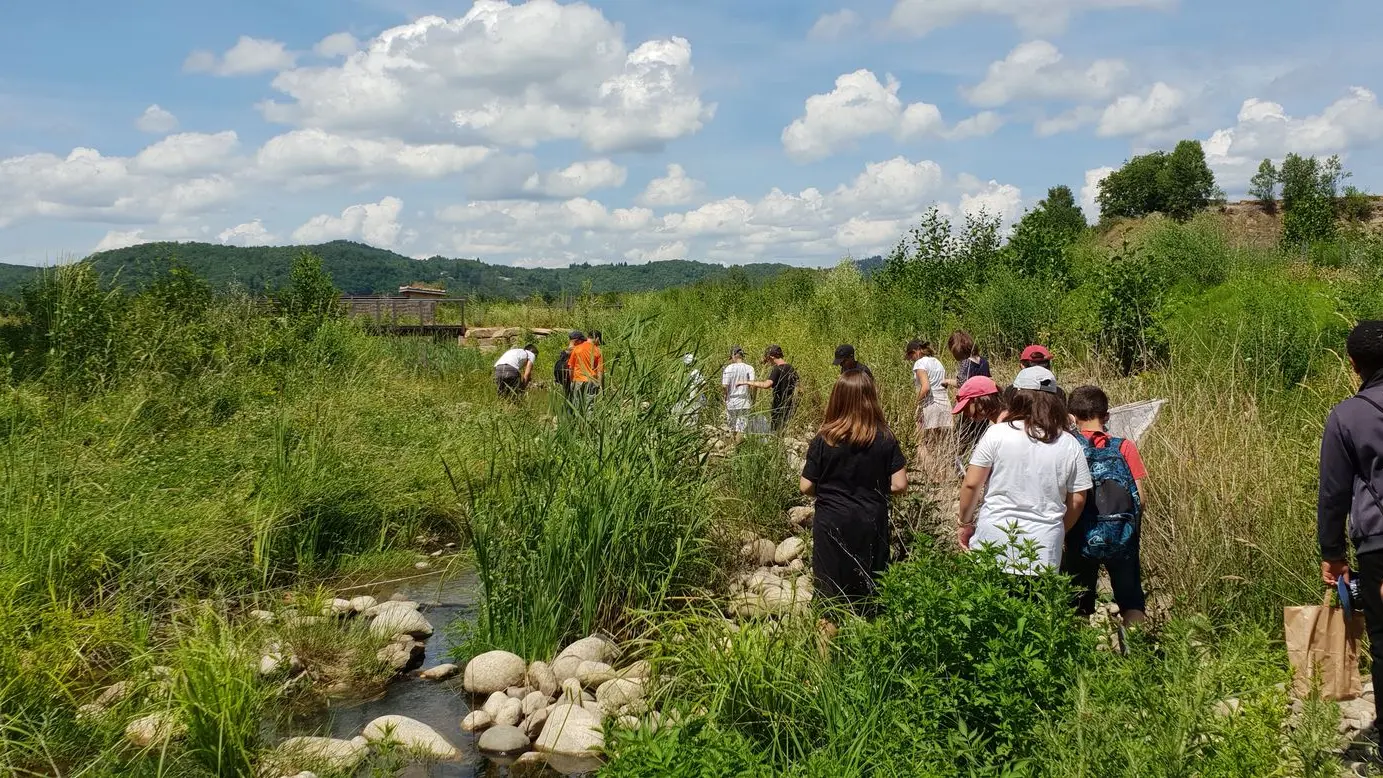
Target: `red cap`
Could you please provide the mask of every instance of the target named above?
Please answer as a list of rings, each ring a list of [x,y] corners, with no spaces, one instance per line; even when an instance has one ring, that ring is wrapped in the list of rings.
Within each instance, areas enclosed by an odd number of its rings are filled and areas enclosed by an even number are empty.
[[[1039,345],[1030,345],[1024,349],[1020,356],[1020,360],[1025,361],[1050,361],[1052,356],[1049,350],[1043,346]]]
[[[972,399],[989,395],[998,395],[1000,390],[993,379],[987,376],[976,376],[967,380],[958,390],[958,401],[952,409],[952,414],[961,414]]]

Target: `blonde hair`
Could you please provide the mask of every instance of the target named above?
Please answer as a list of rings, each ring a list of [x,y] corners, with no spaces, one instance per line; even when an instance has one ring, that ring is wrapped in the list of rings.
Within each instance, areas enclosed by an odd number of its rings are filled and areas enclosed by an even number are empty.
[[[891,433],[884,416],[873,379],[862,370],[851,370],[842,373],[833,388],[819,433],[826,443],[834,447],[844,442],[856,446],[866,446],[872,443],[881,432],[891,437]]]

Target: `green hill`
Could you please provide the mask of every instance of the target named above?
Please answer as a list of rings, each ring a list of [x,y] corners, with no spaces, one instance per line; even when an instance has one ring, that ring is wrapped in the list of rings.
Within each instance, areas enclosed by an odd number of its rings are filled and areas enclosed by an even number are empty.
[[[237,284],[256,292],[280,287],[286,282],[292,259],[305,249],[321,256],[337,287],[350,294],[393,293],[399,286],[417,282],[442,286],[454,294],[477,297],[515,299],[541,295],[553,297],[581,292],[588,286],[593,293],[649,291],[723,277],[732,271],[725,266],[682,260],[638,264],[576,265],[567,268],[533,269],[487,264],[477,260],[436,257],[420,260],[347,240],[312,246],[237,247],[200,243],[151,243],[94,254],[83,261],[93,264],[104,278],[124,287],[140,288],[161,273],[170,259],[176,259],[219,289]],[[0,264],[0,294],[12,293],[40,271],[36,268]],[[781,264],[752,264],[736,268],[755,279],[773,276],[789,267]]]

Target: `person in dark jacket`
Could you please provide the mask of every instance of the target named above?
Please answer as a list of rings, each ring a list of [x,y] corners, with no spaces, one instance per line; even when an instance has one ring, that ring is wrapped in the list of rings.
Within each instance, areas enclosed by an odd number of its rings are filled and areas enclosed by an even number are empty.
[[[1383,498],[1383,321],[1361,321],[1347,338],[1347,352],[1356,374],[1364,381],[1358,394],[1338,404],[1328,417],[1321,448],[1318,505],[1318,537],[1322,558],[1322,577],[1325,583],[1334,586],[1338,578],[1357,576],[1370,645],[1374,688],[1383,689]],[[1353,544],[1357,559],[1356,570],[1350,571],[1346,533],[1348,517],[1348,542]]]

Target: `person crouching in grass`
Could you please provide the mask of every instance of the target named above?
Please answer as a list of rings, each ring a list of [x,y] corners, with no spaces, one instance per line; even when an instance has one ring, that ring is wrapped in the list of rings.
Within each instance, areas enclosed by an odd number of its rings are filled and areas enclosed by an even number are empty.
[[[907,488],[907,464],[897,438],[887,425],[872,378],[861,371],[851,371],[841,374],[832,391],[823,423],[809,446],[799,485],[803,494],[816,496],[816,511],[812,526],[814,591],[817,599],[863,611],[890,559],[889,508],[891,494],[903,494]],[[835,634],[835,625],[824,619],[820,626],[825,640]]]
[[[496,383],[498,394],[501,398],[516,399],[525,391],[531,379],[533,366],[537,356],[537,345],[530,343],[524,347],[509,349],[503,353],[494,365],[494,379]]]

